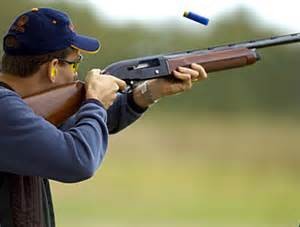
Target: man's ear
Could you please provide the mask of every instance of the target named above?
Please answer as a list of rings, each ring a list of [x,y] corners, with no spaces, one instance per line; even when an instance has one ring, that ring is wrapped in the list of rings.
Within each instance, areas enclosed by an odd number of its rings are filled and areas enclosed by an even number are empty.
[[[55,83],[56,79],[57,72],[58,60],[59,59],[53,59],[48,65],[48,76],[49,80],[53,83]]]

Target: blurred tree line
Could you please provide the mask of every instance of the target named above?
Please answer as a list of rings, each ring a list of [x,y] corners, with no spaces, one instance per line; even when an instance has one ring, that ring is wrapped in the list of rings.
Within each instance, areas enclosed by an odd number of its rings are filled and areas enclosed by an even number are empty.
[[[207,28],[202,28],[195,23],[194,29],[186,28],[177,21],[168,21],[158,25],[149,27],[134,23],[120,25],[108,23],[107,19],[101,17],[101,12],[96,13],[90,4],[77,1],[45,1],[12,0],[3,2],[0,10],[1,36],[3,36],[14,17],[24,11],[36,7],[53,7],[68,12],[78,32],[97,37],[101,40],[102,50],[96,55],[86,56],[80,71],[82,78],[87,70],[94,67],[103,68],[111,63],[121,60],[155,54],[205,48],[212,46],[253,39],[264,38],[270,36],[282,34],[281,31],[252,23],[253,15],[245,9],[241,8],[233,12],[214,19],[214,23]],[[294,44],[289,46],[271,48],[260,50],[262,61],[253,66],[211,74],[208,80],[195,85],[193,90],[185,94],[168,98],[160,102],[155,111],[200,113],[205,111],[212,112],[246,113],[251,112],[274,114],[289,114],[297,116],[300,111],[300,77],[298,76],[300,45]]]

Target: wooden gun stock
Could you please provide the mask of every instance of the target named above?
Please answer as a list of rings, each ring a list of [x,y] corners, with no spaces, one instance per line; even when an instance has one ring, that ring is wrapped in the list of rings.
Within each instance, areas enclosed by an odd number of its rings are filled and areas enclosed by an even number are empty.
[[[84,83],[78,81],[70,84],[65,85],[57,87],[53,89],[46,91],[27,97],[23,97],[24,101],[30,106],[37,115],[41,116],[54,125],[58,126],[75,113],[79,108],[81,104],[84,100],[85,94]]]

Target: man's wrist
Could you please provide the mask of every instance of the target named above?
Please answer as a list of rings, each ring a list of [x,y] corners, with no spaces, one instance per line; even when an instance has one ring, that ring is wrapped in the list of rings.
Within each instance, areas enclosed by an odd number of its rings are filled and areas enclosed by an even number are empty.
[[[150,83],[149,81],[145,81],[133,90],[133,98],[136,104],[143,108],[146,108],[155,103],[158,102],[159,98],[155,95],[153,91],[153,87],[150,87]]]
[[[89,98],[85,100],[80,104],[83,105],[84,105],[88,103],[93,103],[105,109],[104,105],[97,99],[93,98]]]
[[[133,110],[137,113],[140,113],[141,114],[145,112],[148,108],[149,107],[144,107],[146,108],[139,106],[141,105],[138,105],[134,99],[133,95],[133,91],[132,91],[128,93],[127,94],[127,102],[128,104],[131,108]]]
[[[140,85],[141,93],[145,99],[149,104],[150,105],[154,103],[158,102],[158,99],[155,94],[154,96],[153,89],[153,87],[150,88],[149,81],[146,81],[144,82]]]

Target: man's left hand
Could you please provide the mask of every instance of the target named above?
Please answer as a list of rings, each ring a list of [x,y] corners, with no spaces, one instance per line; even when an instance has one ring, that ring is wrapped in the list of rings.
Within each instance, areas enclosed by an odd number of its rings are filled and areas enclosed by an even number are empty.
[[[198,64],[192,63],[191,68],[183,67],[178,67],[178,69],[174,71],[171,78],[162,78],[154,79],[147,81],[147,90],[141,95],[139,91],[139,87],[136,89],[134,97],[135,102],[140,106],[145,108],[157,100],[163,97],[172,95],[180,93],[192,89],[192,83],[194,82],[203,80],[207,78],[207,74],[202,66]]]

